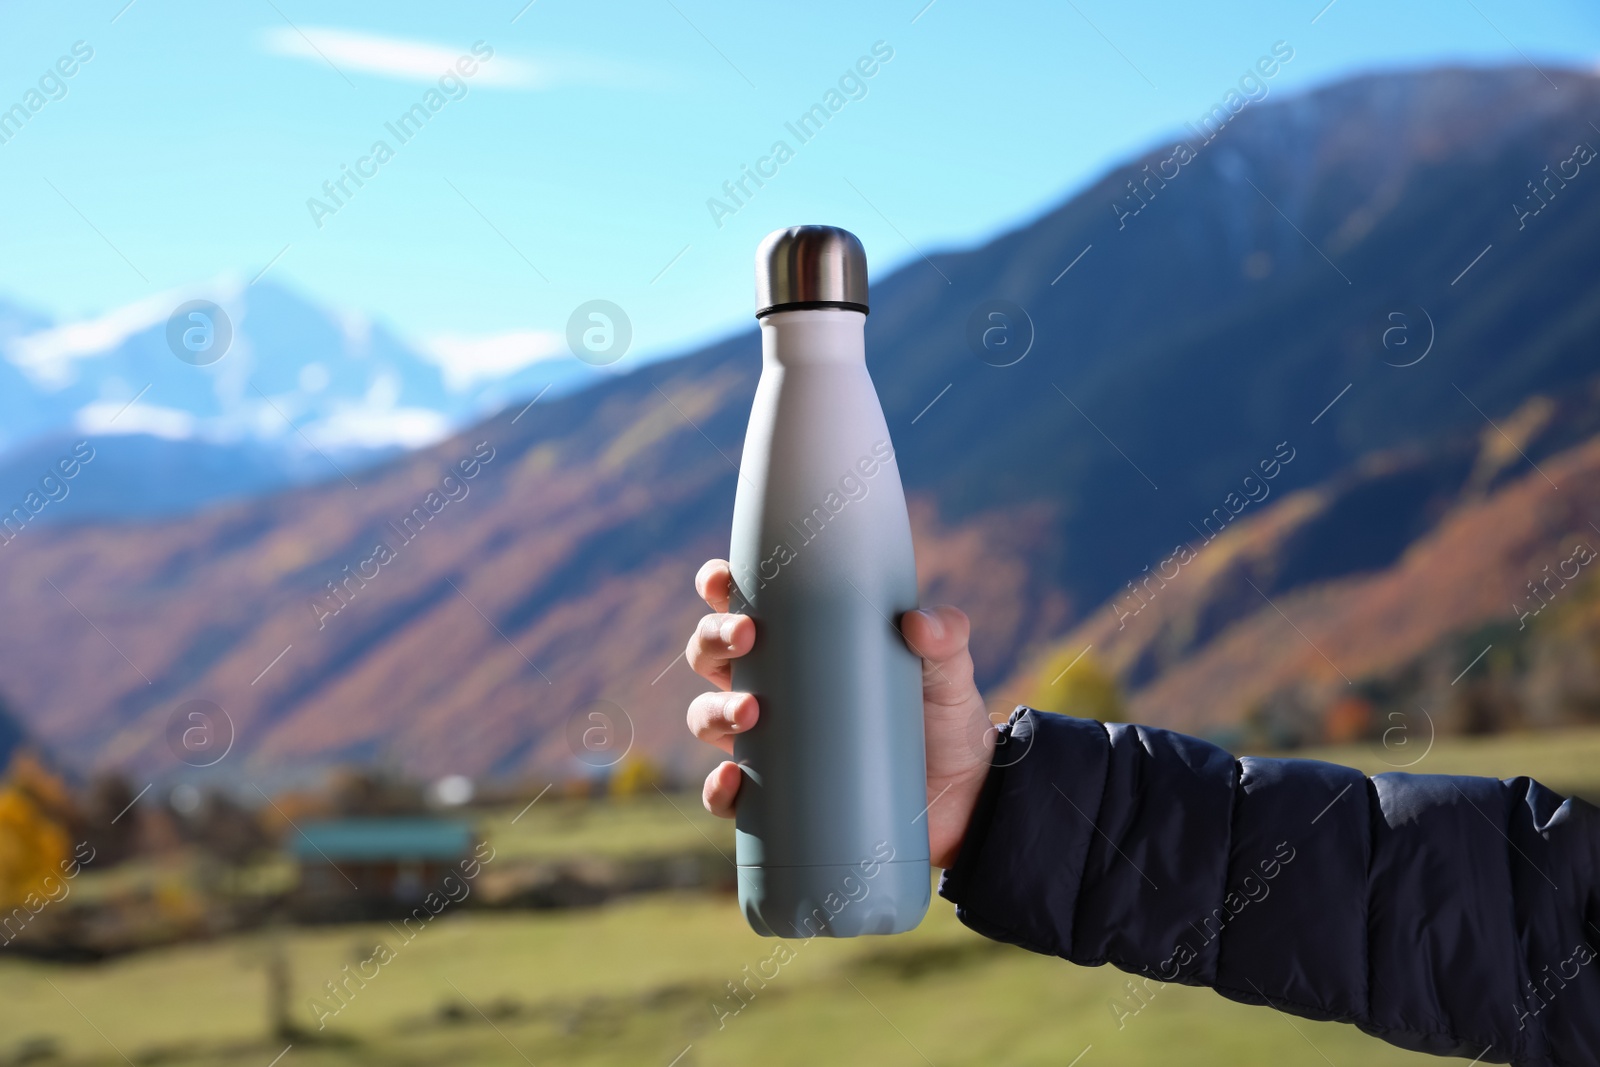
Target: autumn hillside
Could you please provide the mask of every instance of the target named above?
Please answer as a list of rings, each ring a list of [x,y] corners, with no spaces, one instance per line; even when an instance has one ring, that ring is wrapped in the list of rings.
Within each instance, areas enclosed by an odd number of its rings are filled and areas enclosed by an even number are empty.
[[[1443,449],[1433,455],[1377,455],[1350,477],[1283,497],[1210,539],[1195,534],[1183,540],[1148,576],[1076,628],[1017,683],[1027,696],[1050,708],[1071,702],[1072,673],[1061,670],[1081,654],[1076,671],[1108,672],[1126,689],[1126,717],[1261,744],[1350,740],[1400,722],[1422,723],[1425,714],[1441,731],[1474,732],[1516,726],[1547,727],[1600,720],[1600,570],[1591,565],[1600,559],[1600,435],[1531,463],[1521,452],[1557,424],[1568,429],[1595,416],[1575,413],[1581,393],[1556,422],[1557,404],[1537,397],[1497,429],[1486,425],[1474,448]],[[1373,551],[1366,511],[1384,499],[1403,501],[1430,527],[1385,565],[1325,579],[1315,564],[1336,552]]]

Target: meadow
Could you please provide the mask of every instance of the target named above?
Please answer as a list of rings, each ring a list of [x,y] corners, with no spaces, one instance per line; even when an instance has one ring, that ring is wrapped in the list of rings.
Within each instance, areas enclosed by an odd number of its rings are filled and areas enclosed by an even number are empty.
[[[751,934],[727,894],[656,893],[579,911],[450,911],[406,944],[318,1030],[309,1002],[381,940],[399,943],[387,924],[270,929],[75,966],[0,957],[0,1064],[301,1065],[525,1064],[774,1065],[830,1063],[915,1064],[1293,1064],[1377,1067],[1430,1062],[1337,1024],[1320,1024],[1230,1002],[1208,991],[1169,985],[1135,999],[1124,974],[1110,968],[1083,968],[986,941],[962,927],[939,898],[918,931],[891,939],[793,943],[793,957],[741,1003],[728,987],[773,955],[775,942]],[[632,801],[603,804],[546,798],[513,823],[517,809],[485,816],[483,830],[504,856],[558,856],[715,847],[731,854],[731,828],[700,812],[696,797],[647,794]],[[1439,741],[1412,770],[1507,775],[1524,772],[1593,797],[1600,791],[1600,729],[1529,736]],[[1391,749],[1369,747],[1320,753],[1376,771],[1402,761]],[[299,1033],[274,1036],[270,1020],[275,974]]]

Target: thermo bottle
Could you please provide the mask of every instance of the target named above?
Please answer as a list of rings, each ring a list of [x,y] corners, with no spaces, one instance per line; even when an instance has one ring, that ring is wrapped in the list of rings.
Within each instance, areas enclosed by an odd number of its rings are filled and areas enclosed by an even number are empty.
[[[887,427],[865,360],[867,273],[864,249],[854,234],[828,226],[801,226],[773,232],[760,244],[756,261],[757,317],[761,326],[763,361],[742,456],[732,526],[733,611],[752,615],[757,629],[753,650],[733,663],[734,690],[752,692],[759,702],[759,721],[734,743],[743,775],[736,807],[737,877],[741,908],[757,933],[785,938],[897,933],[916,927],[930,903],[930,873],[920,661],[898,632],[898,617],[917,606],[917,583],[908,514]]]

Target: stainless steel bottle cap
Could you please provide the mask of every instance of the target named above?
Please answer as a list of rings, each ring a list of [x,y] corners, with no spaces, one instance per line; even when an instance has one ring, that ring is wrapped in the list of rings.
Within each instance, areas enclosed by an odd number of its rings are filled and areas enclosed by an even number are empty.
[[[842,308],[868,313],[868,278],[865,251],[859,239],[844,229],[822,225],[803,225],[775,231],[762,240],[756,255],[756,318],[776,311],[813,308]]]

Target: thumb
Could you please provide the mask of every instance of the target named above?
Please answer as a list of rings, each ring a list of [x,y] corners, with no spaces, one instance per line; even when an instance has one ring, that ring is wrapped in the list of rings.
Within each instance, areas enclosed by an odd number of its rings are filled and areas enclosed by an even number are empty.
[[[964,612],[952,606],[942,605],[908,612],[901,619],[901,632],[909,648],[923,660],[924,700],[936,704],[954,707],[979,698],[973,679],[973,665],[968,646],[970,621]]]

